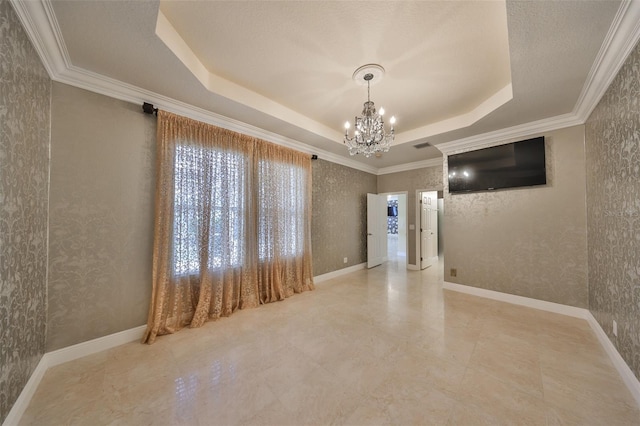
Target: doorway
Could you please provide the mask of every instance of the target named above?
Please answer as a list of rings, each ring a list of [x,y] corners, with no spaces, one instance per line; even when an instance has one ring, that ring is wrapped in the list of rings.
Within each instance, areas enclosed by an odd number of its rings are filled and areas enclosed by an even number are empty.
[[[438,233],[439,224],[438,215],[438,191],[418,191],[418,208],[419,226],[416,231],[417,232],[416,239],[419,269],[424,269],[438,263]]]
[[[397,262],[399,266],[406,266],[407,262],[407,252],[408,248],[407,229],[408,214],[407,209],[407,192],[399,193],[387,194],[387,260]]]

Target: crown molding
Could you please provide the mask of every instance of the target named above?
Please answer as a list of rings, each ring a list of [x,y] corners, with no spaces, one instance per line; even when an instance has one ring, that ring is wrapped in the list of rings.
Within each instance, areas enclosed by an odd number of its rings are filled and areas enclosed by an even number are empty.
[[[562,115],[532,122],[474,136],[449,142],[433,145],[445,155],[481,148],[508,143],[518,139],[532,136],[541,133],[582,124],[585,123],[573,114]]]
[[[584,123],[589,117],[621,68],[629,55],[640,39],[640,1],[623,0],[591,69],[584,87],[574,109],[574,114]]]
[[[51,79],[55,81],[128,102],[141,104],[148,101],[158,108],[203,122],[258,138],[303,152],[318,155],[319,158],[372,174],[377,174],[378,168],[305,144],[301,142],[188,104],[148,90],[77,67],[71,64],[50,0],[33,1],[21,0],[10,0],[12,5]]]
[[[30,1],[26,0],[10,0],[25,30],[52,80],[132,103],[150,102],[162,109],[231,130],[239,132],[304,152],[318,155],[322,159],[376,175],[434,166],[429,160],[382,168],[377,168],[256,127],[129,84],[76,67],[72,65],[51,4],[51,0]],[[516,139],[566,127],[584,124],[633,48],[640,38],[640,1],[624,0],[621,5],[591,70],[574,110],[570,113],[512,127],[435,145],[445,155],[456,152],[505,143]]]
[[[435,145],[444,155],[512,142],[515,140],[558,129],[584,124],[604,94],[626,60],[631,51],[640,39],[640,1],[624,0],[621,4],[593,65],[590,71],[582,91],[572,112],[565,114],[512,127]]]
[[[435,158],[419,161],[399,165],[380,168],[377,171],[377,175],[381,175],[394,173],[424,168],[442,166],[443,159],[441,157]]]
[[[47,1],[47,5],[43,2],[16,0],[9,0],[19,18],[24,29],[32,43],[51,79],[68,65],[63,52],[67,50],[58,45],[56,30],[57,24],[52,25],[50,19],[51,5]]]

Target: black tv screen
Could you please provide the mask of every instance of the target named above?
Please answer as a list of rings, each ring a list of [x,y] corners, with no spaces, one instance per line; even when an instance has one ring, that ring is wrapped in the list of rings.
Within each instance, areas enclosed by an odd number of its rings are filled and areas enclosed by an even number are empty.
[[[393,217],[399,216],[398,215],[398,207],[396,206],[388,206],[388,216]]]
[[[473,192],[518,187],[540,185],[546,184],[545,155],[544,136],[522,141],[448,156],[448,171],[449,193],[456,193]]]

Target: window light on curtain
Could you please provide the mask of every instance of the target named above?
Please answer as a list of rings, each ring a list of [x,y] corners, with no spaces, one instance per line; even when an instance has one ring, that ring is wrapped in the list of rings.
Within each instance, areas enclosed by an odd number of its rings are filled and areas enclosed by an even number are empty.
[[[152,344],[157,335],[172,333],[186,326],[197,327],[210,320],[229,315],[236,310],[283,299],[299,292],[313,289],[310,234],[311,208],[311,161],[308,155],[251,137],[162,111],[158,111],[158,144],[152,299],[144,341]]]

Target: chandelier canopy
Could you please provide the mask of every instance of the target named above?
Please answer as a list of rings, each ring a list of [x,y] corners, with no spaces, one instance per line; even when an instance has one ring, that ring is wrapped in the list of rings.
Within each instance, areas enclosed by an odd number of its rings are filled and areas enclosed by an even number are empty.
[[[371,155],[389,151],[390,146],[394,139],[394,131],[395,117],[391,117],[390,122],[391,126],[389,132],[385,128],[385,124],[383,118],[385,112],[383,107],[377,113],[374,103],[370,99],[370,86],[372,79],[380,80],[384,74],[384,70],[381,66],[374,64],[370,64],[361,67],[356,70],[353,75],[353,79],[359,84],[367,83],[367,100],[362,111],[362,116],[356,116],[354,122],[354,132],[353,136],[348,135],[351,125],[347,120],[345,127],[344,143],[347,147],[351,155],[362,154],[366,157],[370,157]]]

